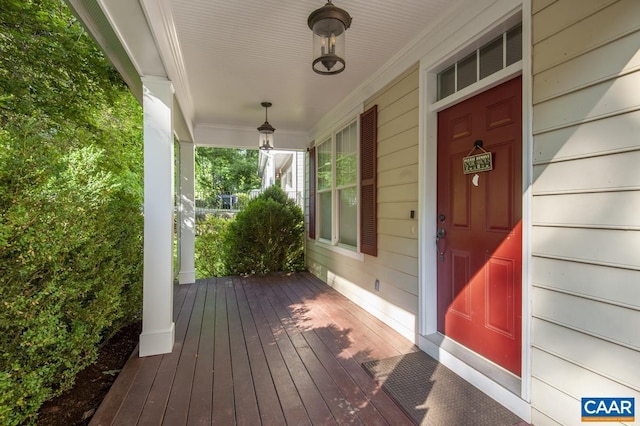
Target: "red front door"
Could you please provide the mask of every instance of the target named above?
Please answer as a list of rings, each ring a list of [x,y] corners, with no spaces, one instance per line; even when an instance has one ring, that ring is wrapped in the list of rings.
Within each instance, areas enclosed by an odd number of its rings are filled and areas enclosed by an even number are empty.
[[[521,372],[521,290],[522,234],[521,226],[522,200],[522,163],[521,78],[518,77],[439,113],[438,118],[438,249],[438,331],[519,376]],[[492,154],[493,170],[464,175],[463,158],[483,151],[471,152],[477,139],[482,141],[482,148]]]

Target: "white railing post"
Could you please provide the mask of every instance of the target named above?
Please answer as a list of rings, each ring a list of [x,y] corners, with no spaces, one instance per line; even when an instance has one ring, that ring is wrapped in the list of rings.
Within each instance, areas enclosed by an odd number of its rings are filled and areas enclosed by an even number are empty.
[[[195,282],[195,200],[194,192],[195,168],[195,151],[193,143],[180,141],[180,156],[179,211],[179,219],[180,237],[178,242],[179,248],[179,272],[178,276],[180,284],[186,284]]]

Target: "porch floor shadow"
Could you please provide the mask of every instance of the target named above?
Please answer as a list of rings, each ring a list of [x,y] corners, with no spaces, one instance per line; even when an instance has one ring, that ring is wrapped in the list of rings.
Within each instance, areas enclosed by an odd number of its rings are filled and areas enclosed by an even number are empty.
[[[228,277],[199,280],[194,284],[176,286],[174,296],[175,344],[172,353],[141,358],[135,349],[89,425],[185,425],[189,424],[300,425],[362,424],[367,425],[407,425],[417,423],[382,388],[381,384],[363,368],[363,363],[387,359],[418,352],[419,348],[308,272],[292,274],[273,274],[264,276]],[[451,409],[451,420],[465,394],[457,388],[450,396],[456,400]]]

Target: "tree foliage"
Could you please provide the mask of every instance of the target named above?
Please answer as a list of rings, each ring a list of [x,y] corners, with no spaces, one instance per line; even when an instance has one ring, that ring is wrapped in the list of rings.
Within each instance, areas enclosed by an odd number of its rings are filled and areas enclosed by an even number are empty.
[[[138,314],[140,307],[142,271],[142,116],[140,107],[116,73],[61,0],[3,0],[0,10],[0,304],[0,425],[33,422],[40,404],[71,385],[77,372],[92,362],[102,341]]]
[[[258,161],[258,150],[243,150],[224,148],[198,147],[195,154],[196,170],[196,191],[207,205],[215,205],[215,197],[221,194],[228,194],[243,193],[260,187],[261,181],[257,173]]]

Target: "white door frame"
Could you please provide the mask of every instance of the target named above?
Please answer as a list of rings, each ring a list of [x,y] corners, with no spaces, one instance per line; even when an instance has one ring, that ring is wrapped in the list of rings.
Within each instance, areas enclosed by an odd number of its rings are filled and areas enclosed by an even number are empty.
[[[448,27],[450,32],[445,42],[433,49],[420,62],[419,103],[420,112],[419,175],[419,210],[420,214],[419,245],[419,346],[462,377],[527,421],[531,419],[530,398],[531,376],[530,356],[531,338],[531,309],[530,305],[531,283],[530,271],[531,253],[531,208],[532,157],[531,48],[531,0],[516,1],[498,1],[478,15],[470,19],[454,19]],[[517,76],[522,74],[522,131],[523,151],[522,226],[523,230],[522,293],[522,370],[519,395],[499,384],[490,377],[435,341],[442,341],[443,336],[437,332],[437,256],[435,242],[437,216],[437,112]],[[437,102],[437,73],[445,68],[453,58],[462,58],[471,50],[494,37],[495,32],[503,32],[511,21],[522,15],[522,61],[460,91],[444,100]]]

